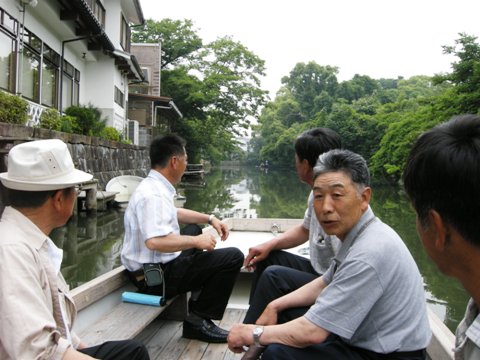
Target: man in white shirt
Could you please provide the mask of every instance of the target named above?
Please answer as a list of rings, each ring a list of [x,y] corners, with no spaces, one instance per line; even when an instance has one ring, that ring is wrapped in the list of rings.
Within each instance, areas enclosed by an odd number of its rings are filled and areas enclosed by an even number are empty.
[[[192,297],[189,304],[189,314],[183,325],[183,337],[208,342],[221,343],[227,341],[228,332],[218,327],[211,319],[220,320],[223,316],[229,298],[243,262],[243,254],[238,248],[226,248],[214,250],[217,240],[213,235],[207,233],[203,234],[197,223],[208,223],[216,230],[221,240],[226,240],[229,234],[228,227],[214,216],[182,208],[176,208],[174,204],[175,186],[180,181],[187,165],[187,154],[185,148],[185,141],[177,135],[166,135],[153,139],[150,149],[151,170],[146,178],[141,182],[132,195],[125,213],[125,235],[121,258],[123,264],[129,271],[133,282],[142,293],[160,295],[170,298],[178,294],[192,291]],[[145,271],[156,267],[164,273],[165,294],[163,294],[163,286],[150,283]],[[179,223],[190,225],[181,233]]]
[[[417,230],[428,255],[432,258],[442,272],[459,280],[471,296],[464,318],[457,328],[455,355],[455,360],[480,360],[480,316],[479,312],[480,300],[480,225],[478,219],[480,212],[480,117],[473,115],[464,115],[453,118],[449,121],[439,125],[421,135],[414,145],[407,160],[404,172],[405,189],[417,214]]]

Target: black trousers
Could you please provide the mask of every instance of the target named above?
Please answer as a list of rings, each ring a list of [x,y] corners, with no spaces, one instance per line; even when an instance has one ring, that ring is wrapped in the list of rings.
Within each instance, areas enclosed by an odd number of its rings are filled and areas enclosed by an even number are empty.
[[[285,251],[272,251],[267,259],[257,264],[250,294],[250,306],[244,319],[244,323],[249,324],[255,323],[266,307],[270,302],[297,289],[318,277],[319,275],[313,268],[309,260],[300,256],[295,255]],[[279,322],[285,322],[301,316],[305,313],[308,308],[297,308],[293,309],[288,309],[279,315]]]
[[[150,360],[149,355],[145,346],[137,341],[131,340],[126,340],[122,341],[111,341],[95,346],[82,349],[78,351],[97,359],[110,360]]]
[[[180,256],[162,266],[164,273],[166,297],[168,299],[177,295],[191,291],[192,298],[189,304],[189,310],[202,318],[219,320],[222,318],[244,258],[243,252],[236,248],[224,248],[209,252],[193,249],[182,251]],[[131,276],[133,281],[142,293],[162,295],[163,290],[162,286],[147,287],[144,281],[138,282]],[[201,228],[196,225],[189,225],[183,230],[182,234],[195,236],[201,233]]]
[[[330,335],[324,343],[303,348],[295,348],[284,345],[274,344],[267,346],[262,356],[262,360],[289,360],[293,359],[312,360],[322,359],[323,360],[424,360],[426,356],[425,350],[421,350],[408,352],[396,352],[388,354],[382,354],[348,345],[336,335]]]

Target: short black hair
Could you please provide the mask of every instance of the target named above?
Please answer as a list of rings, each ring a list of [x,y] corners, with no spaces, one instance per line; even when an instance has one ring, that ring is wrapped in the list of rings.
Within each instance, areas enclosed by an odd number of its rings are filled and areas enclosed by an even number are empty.
[[[64,188],[64,189],[44,191],[25,191],[17,190],[6,188],[6,205],[9,205],[15,208],[37,208],[41,206],[51,197],[55,195],[57,191],[62,191],[66,193],[72,191],[73,187]]]
[[[170,134],[166,135],[160,136],[154,138],[151,143],[150,148],[150,159],[152,168],[158,167],[163,168],[167,165],[169,159],[173,156],[180,156],[185,154],[185,150],[186,142],[183,138],[175,134]]]
[[[465,240],[480,247],[480,222],[477,218],[480,213],[480,117],[473,115],[462,115],[451,118],[448,122],[439,125],[421,135],[414,144],[408,156],[403,175],[404,186],[421,223],[425,226],[427,222],[429,211],[434,210],[440,214],[443,220],[457,230]]]
[[[309,164],[313,169],[318,159],[319,155],[333,149],[338,149],[342,147],[340,136],[334,131],[328,128],[316,128],[305,131],[297,137],[294,146],[297,157],[301,160],[307,159]]]

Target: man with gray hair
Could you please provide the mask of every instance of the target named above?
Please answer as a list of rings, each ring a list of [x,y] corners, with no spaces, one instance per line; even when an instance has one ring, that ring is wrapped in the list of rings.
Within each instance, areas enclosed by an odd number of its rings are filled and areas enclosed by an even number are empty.
[[[411,360],[425,359],[425,348],[429,343],[431,335],[426,309],[426,303],[421,276],[411,255],[402,240],[395,231],[375,216],[369,205],[371,195],[370,178],[366,161],[359,155],[346,150],[332,150],[320,156],[314,171],[314,210],[320,224],[328,236],[337,236],[342,243],[338,253],[324,275],[290,293],[267,304],[255,325],[236,325],[231,329],[228,340],[230,349],[235,352],[242,352],[244,346],[267,345],[261,360],[297,359],[348,360],[384,359]],[[288,322],[279,324],[279,314],[292,308],[310,306],[306,314]],[[259,283],[258,288],[276,285]]]
[[[5,186],[9,205],[5,208],[0,220],[0,265],[0,359],[60,359],[64,360],[77,359],[148,360],[149,356],[145,346],[135,341],[111,341],[95,346],[88,346],[79,339],[72,330],[76,309],[73,300],[68,294],[68,287],[60,271],[63,251],[57,248],[48,235],[53,229],[64,225],[71,216],[77,195],[78,185],[91,179],[92,175],[76,169],[66,144],[57,139],[26,142],[15,146],[10,151],[8,157],[8,171],[0,174],[1,183]]]

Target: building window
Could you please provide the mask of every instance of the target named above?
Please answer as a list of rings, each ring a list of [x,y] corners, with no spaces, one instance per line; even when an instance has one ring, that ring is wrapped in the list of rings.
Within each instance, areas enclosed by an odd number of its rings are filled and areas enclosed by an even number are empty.
[[[41,94],[42,99],[41,103],[46,106],[51,107],[56,107],[57,77],[57,68],[52,64],[45,60],[42,65],[42,96]]]
[[[59,71],[60,55],[53,50],[48,46],[44,43],[43,50],[42,77],[42,82],[41,103],[46,106],[53,107],[57,106],[58,75]]]
[[[13,38],[6,34],[0,31],[0,88],[11,92],[15,92],[14,86],[15,80],[15,75],[16,51],[16,44]]]
[[[63,69],[62,84],[62,109],[65,109],[73,105],[77,106],[79,103],[80,77],[80,72],[76,69],[68,62],[64,61]]]
[[[22,57],[21,80],[21,90],[23,96],[35,102],[39,103],[40,97],[40,56],[36,52],[29,48],[30,47],[25,46],[23,50]]]
[[[115,86],[114,89],[114,99],[115,103],[116,103],[123,108],[124,106],[124,94],[119,88]]]
[[[123,16],[122,14],[121,19],[121,30],[120,34],[121,38],[120,39],[120,43],[122,47],[125,51],[130,52],[130,44],[131,30],[127,22]]]
[[[17,35],[18,31],[18,21],[9,14],[2,9],[0,7],[0,26],[4,29],[11,33],[13,35]]]

